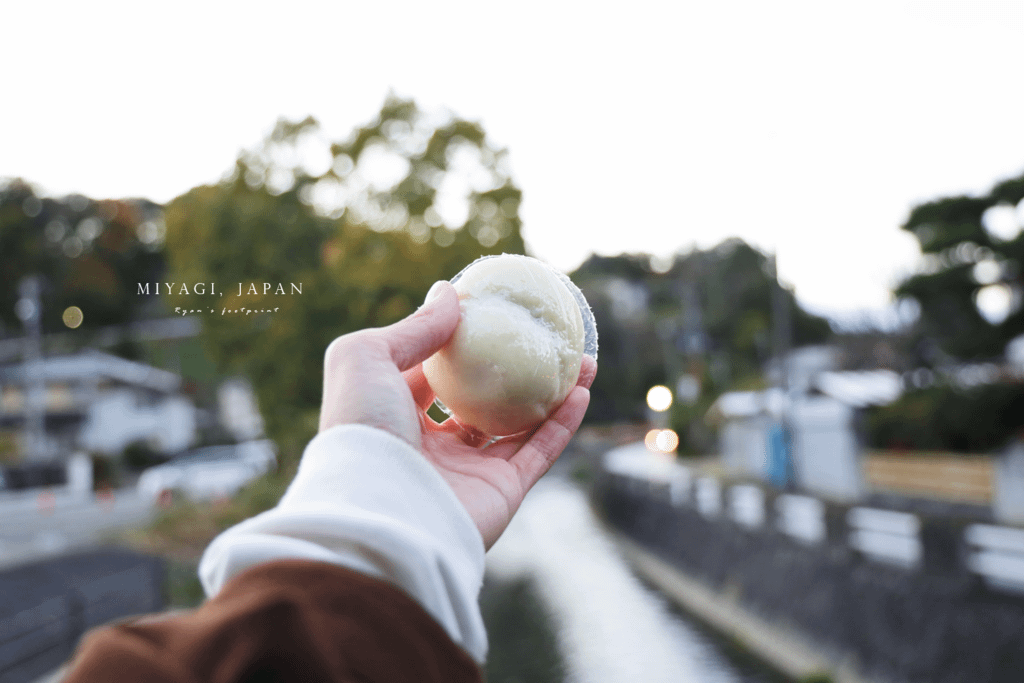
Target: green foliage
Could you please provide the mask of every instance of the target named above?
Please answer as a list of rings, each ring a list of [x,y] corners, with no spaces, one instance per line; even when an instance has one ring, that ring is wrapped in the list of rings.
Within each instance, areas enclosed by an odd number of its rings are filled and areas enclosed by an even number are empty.
[[[203,317],[204,348],[221,373],[246,375],[253,383],[271,436],[278,439],[295,425],[297,417],[319,406],[323,353],[334,337],[363,328],[387,325],[413,312],[435,280],[450,278],[476,258],[484,254],[524,253],[518,210],[521,194],[506,170],[506,153],[491,146],[479,125],[453,117],[436,125],[411,102],[391,97],[375,120],[353,132],[347,141],[327,144],[317,121],[281,122],[259,147],[240,155],[233,176],[217,185],[196,188],[170,202],[166,212],[168,254],[174,281],[217,283],[222,296],[165,297],[168,305],[216,309]],[[286,292],[301,282],[302,293],[281,295],[262,291],[264,283],[283,283]],[[250,315],[220,315],[224,307],[277,311]]]
[[[593,482],[595,478],[595,469],[591,462],[579,461],[573,465],[570,474],[570,478],[579,485],[585,488],[590,486]]]
[[[112,458],[97,454],[91,455],[92,469],[92,479],[94,489],[99,490],[110,488],[111,489],[117,488],[121,486],[123,476],[121,463]]]
[[[732,238],[709,250],[677,255],[674,265],[664,274],[653,271],[647,255],[593,256],[571,275],[592,305],[600,336],[600,370],[593,386],[588,421],[644,420],[646,391],[654,384],[673,383],[681,374],[691,374],[701,380],[702,393],[696,405],[674,404],[671,425],[681,434],[683,451],[708,452],[714,438],[703,423],[703,416],[713,400],[724,391],[761,376],[763,366],[771,356],[772,307],[771,299],[774,282],[766,256],[741,240]],[[832,333],[828,321],[801,310],[792,292],[784,289],[790,312],[795,346],[826,341]],[[689,328],[701,328],[704,334],[703,351],[691,352],[686,337]],[[643,303],[639,310],[631,310],[622,302],[632,299]]]
[[[868,411],[865,424],[868,444],[871,448],[890,449],[934,450],[975,453],[989,452],[1002,448],[1010,439],[1024,432],[1024,384],[996,384],[961,390],[945,385],[909,392],[889,406],[873,408]]]
[[[61,316],[65,308],[74,305],[83,310],[83,329],[132,321],[151,298],[137,296],[137,283],[158,280],[165,266],[160,244],[162,225],[159,218],[159,206],[144,200],[118,201],[97,201],[78,195],[57,199],[39,197],[30,185],[19,179],[0,185],[0,327],[21,330],[21,324],[13,310],[19,294],[19,283],[25,275],[37,274],[43,277],[43,329],[50,332],[65,329]]]
[[[123,449],[121,460],[125,467],[131,470],[138,471],[158,464],[164,462],[167,458],[155,450],[147,443],[143,441],[137,441],[131,443]]]
[[[193,609],[201,605],[206,596],[198,575],[198,563],[194,561],[179,560],[175,558],[169,558],[164,560],[166,569],[164,578],[163,591],[167,609]]]
[[[196,562],[212,539],[223,530],[275,506],[294,477],[298,460],[296,456],[276,472],[259,478],[249,484],[230,500],[194,502],[184,498],[177,499],[171,507],[161,511],[146,528],[128,533],[127,542],[141,551],[154,553],[184,562]]]
[[[962,359],[994,357],[1002,353],[1008,340],[1024,332],[1024,310],[1019,306],[1002,322],[992,324],[981,315],[974,301],[984,285],[1005,285],[1019,298],[1022,294],[1024,259],[1024,232],[1007,241],[992,235],[985,227],[985,213],[994,208],[1009,209],[1024,199],[1024,175],[998,184],[986,195],[980,197],[960,196],[943,198],[914,207],[902,228],[915,236],[925,257],[923,271],[901,282],[895,295],[916,300],[922,309],[917,338],[935,340],[945,354]],[[996,274],[992,280],[979,281],[974,275],[976,264],[985,262]]]
[[[570,275],[574,282],[580,287],[592,309],[599,335],[599,371],[591,388],[591,399],[586,418],[588,422],[642,420],[644,415],[644,398],[651,385],[666,382],[664,355],[650,316],[645,310],[632,311],[623,307],[622,298],[632,296],[647,296],[649,282],[653,275],[646,265],[646,257],[631,255],[611,257],[592,256]]]
[[[490,683],[553,683],[565,680],[565,667],[558,649],[555,625],[532,582],[524,579],[501,583],[488,575],[485,580],[479,600],[482,615],[491,645],[485,667],[485,678]]]
[[[709,350],[725,357],[730,378],[759,373],[772,354],[772,292],[776,285],[767,256],[738,238],[732,238],[707,251],[694,251],[677,259],[675,266],[666,274],[669,279],[698,283]],[[804,311],[799,305],[792,290],[782,289],[790,315],[792,334],[791,343],[795,346],[823,343],[831,336],[831,329],[827,320]]]
[[[799,680],[799,683],[833,683],[834,679],[830,674],[823,672],[818,673],[814,673],[806,675]]]

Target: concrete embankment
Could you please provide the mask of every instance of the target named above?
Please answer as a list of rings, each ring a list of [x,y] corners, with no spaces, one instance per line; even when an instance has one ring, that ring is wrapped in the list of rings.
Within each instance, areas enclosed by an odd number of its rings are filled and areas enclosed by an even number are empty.
[[[849,663],[823,653],[815,644],[798,632],[771,622],[743,606],[735,593],[716,591],[697,579],[688,575],[622,534],[612,534],[620,551],[636,572],[683,609],[721,634],[732,639],[759,658],[795,680],[811,680],[816,676],[828,676],[837,683],[874,683],[853,670]]]

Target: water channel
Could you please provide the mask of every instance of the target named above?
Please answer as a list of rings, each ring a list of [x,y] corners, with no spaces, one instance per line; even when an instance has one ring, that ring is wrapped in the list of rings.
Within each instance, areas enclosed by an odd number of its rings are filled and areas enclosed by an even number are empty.
[[[668,601],[633,575],[593,515],[583,492],[563,478],[546,477],[533,489],[504,535],[488,554],[488,575],[481,602],[491,641],[487,683],[774,683],[787,680],[674,609]]]

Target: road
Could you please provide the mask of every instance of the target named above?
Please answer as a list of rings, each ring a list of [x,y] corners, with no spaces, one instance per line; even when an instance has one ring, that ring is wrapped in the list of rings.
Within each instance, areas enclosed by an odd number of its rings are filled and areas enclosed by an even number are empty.
[[[0,569],[25,563],[34,559],[60,554],[100,542],[104,536],[120,529],[145,523],[154,515],[154,508],[150,501],[139,498],[134,489],[121,489],[106,497],[74,497],[59,489],[54,489],[52,493],[36,491],[3,493],[0,502]]]

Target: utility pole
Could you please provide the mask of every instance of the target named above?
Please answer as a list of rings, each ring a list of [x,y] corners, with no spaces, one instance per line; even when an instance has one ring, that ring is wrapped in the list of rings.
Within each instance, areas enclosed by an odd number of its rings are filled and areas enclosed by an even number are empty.
[[[46,460],[48,456],[45,437],[45,380],[43,376],[41,342],[41,322],[42,312],[41,295],[42,283],[39,275],[30,275],[23,278],[19,284],[19,292],[20,298],[16,305],[16,312],[26,328],[23,369],[25,400],[25,430],[26,460],[37,462]]]
[[[780,415],[774,416],[767,431],[767,473],[769,481],[776,486],[787,488],[795,482],[795,469],[793,460],[792,431],[788,414],[788,403],[790,396],[789,368],[787,358],[791,344],[791,321],[788,301],[778,277],[776,253],[769,258],[773,333],[773,353],[775,360],[777,373],[772,382],[773,387],[781,391]]]
[[[785,296],[785,292],[778,277],[776,256],[774,252],[770,258],[770,270],[772,293],[773,350],[779,373],[776,385],[788,394],[789,389],[789,379],[786,361],[791,345],[791,325],[789,305]]]

